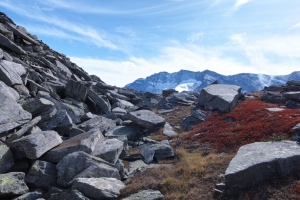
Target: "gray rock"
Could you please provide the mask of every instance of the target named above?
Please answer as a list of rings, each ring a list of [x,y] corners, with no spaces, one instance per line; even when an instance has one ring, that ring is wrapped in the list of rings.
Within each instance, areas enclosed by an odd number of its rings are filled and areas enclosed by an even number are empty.
[[[0,174],[7,172],[14,164],[14,160],[13,155],[9,148],[4,144],[0,142]]]
[[[293,127],[292,130],[297,134],[299,134],[300,132],[300,123],[299,123]]]
[[[43,131],[30,135],[26,136],[12,142],[10,146],[13,152],[15,157],[20,158],[26,157],[27,158],[32,159],[36,159],[43,155],[46,152],[56,146],[63,142],[62,141],[62,140],[58,134],[54,131]]]
[[[22,75],[26,74],[26,71],[24,67],[20,64],[4,60],[0,60],[0,79],[9,86],[15,85],[18,84],[23,84],[21,77]]]
[[[296,91],[298,92],[286,92],[282,93],[282,96],[287,99],[296,100],[300,100],[300,91]]]
[[[46,111],[50,111],[48,110],[54,107],[54,103],[48,100],[43,98],[38,98],[40,99],[35,99],[31,101],[27,102],[21,106],[25,109],[23,110],[25,110],[31,113],[33,117],[35,117]]]
[[[138,138],[143,136],[141,132],[139,131],[137,127],[131,126],[119,126],[106,133],[105,136],[109,138],[114,138],[120,136],[127,136],[128,140],[134,140],[138,139]]]
[[[78,135],[71,138],[62,142],[60,145],[54,148],[47,152],[43,158],[45,160],[51,162],[58,162],[64,157],[70,153],[72,153],[78,151],[83,151],[87,153],[91,153],[93,152],[98,141],[104,140],[104,136],[102,134],[98,129],[94,129],[89,132]]]
[[[234,109],[237,104],[241,91],[241,87],[233,85],[219,84],[214,84],[208,86],[201,90],[200,95],[198,99],[198,105],[210,110],[218,110],[222,112],[229,112],[233,109]]]
[[[135,193],[126,198],[121,199],[123,200],[159,200],[163,199],[164,196],[160,191],[156,190],[142,190],[137,193]]]
[[[153,112],[148,110],[141,110],[137,111],[131,112],[129,114],[129,119],[138,125],[145,128],[149,130],[151,130],[162,127],[165,123],[165,119],[159,116]]]
[[[106,139],[108,140],[100,141],[96,144],[96,145],[94,150],[91,155],[101,158],[106,161],[112,164],[115,164],[119,158],[122,152],[124,145],[123,147],[123,142],[117,139]]]
[[[72,74],[72,72],[63,64],[57,60],[56,59],[55,63],[59,70],[63,73],[68,77],[70,78]]]
[[[29,188],[27,186],[24,181],[25,174],[21,172],[10,172],[12,173],[0,174],[0,198],[11,197],[24,194],[28,192],[29,190]]]
[[[120,180],[113,178],[77,178],[79,179],[75,179],[72,185],[72,189],[75,189],[81,192],[86,196],[93,199],[110,199],[119,197],[120,193],[120,190],[124,188],[126,186]]]
[[[109,119],[106,118],[101,116],[98,116],[94,118],[82,123],[78,125],[78,129],[79,128],[83,130],[88,131],[92,129],[97,128],[104,134],[109,131],[114,129],[116,126],[115,122],[113,120]]]
[[[5,132],[21,125],[31,120],[32,117],[30,113],[25,111],[18,103],[16,103],[15,97],[10,88],[7,86],[1,81],[0,82],[0,131],[0,135],[1,137],[1,133]]]
[[[101,159],[90,155],[84,152],[80,151],[69,154],[62,159],[57,165],[58,175],[57,181],[58,185],[65,187],[71,184],[71,181],[76,178],[91,178],[110,177],[120,179],[119,171],[112,165]]]
[[[26,52],[19,46],[14,43],[10,40],[0,33],[0,45],[5,47],[19,54],[26,54]]]
[[[188,131],[192,130],[193,127],[198,124],[205,121],[206,115],[200,111],[197,110],[195,111],[190,115],[181,120],[180,124],[183,129],[183,130]]]
[[[49,130],[51,130],[57,127],[67,116],[67,111],[65,110],[59,110],[54,116],[50,117],[50,119],[40,122],[38,125],[39,128],[44,131]]]
[[[226,187],[233,191],[248,187],[274,176],[286,176],[291,173],[297,170],[300,163],[300,146],[296,142],[290,141],[282,141],[278,142],[257,142],[242,146],[238,151],[235,157],[231,161],[225,173]]]
[[[171,125],[167,122],[166,122],[165,126],[164,124],[163,134],[166,135],[170,137],[177,136],[178,134],[174,131],[173,130]]]
[[[86,121],[94,118],[98,115],[95,115],[90,112],[86,113],[81,117],[82,122],[83,121]]]
[[[40,198],[42,196],[43,192],[42,190],[34,190],[36,191],[29,192],[25,194],[20,196],[13,199],[11,200],[36,200]]]
[[[56,166],[53,164],[48,162],[37,160],[36,160],[28,172],[25,177],[25,181],[27,184],[35,186],[35,187],[48,189],[49,187],[54,186],[56,185],[56,181],[57,175]]]
[[[46,199],[48,200],[90,200],[89,198],[85,196],[80,192],[76,190],[69,190],[65,191],[60,191],[62,192],[52,194],[49,198]]]
[[[0,60],[2,60],[4,56],[4,53],[2,49],[0,47]]]
[[[174,89],[166,89],[162,91],[162,93],[163,97],[167,97],[174,93],[178,93],[179,92]]]
[[[42,190],[34,190],[36,191],[29,192],[25,194],[20,196],[13,199],[11,200],[36,200],[40,198],[42,196],[43,192]]]
[[[174,153],[172,148],[167,140],[166,140],[157,144],[153,144],[147,145],[141,149],[140,153],[144,158],[146,163],[150,163],[154,160],[158,161],[163,159],[170,158],[174,156]]]
[[[20,26],[16,26],[13,24],[6,22],[5,25],[11,29],[15,35],[19,36],[20,38],[24,39],[33,44],[38,45],[39,45],[39,43],[29,36],[25,28]]]
[[[82,82],[70,80],[69,81],[66,85],[65,92],[66,95],[71,97],[77,100],[81,101],[85,101],[87,93],[87,89],[85,85]]]
[[[96,104],[104,113],[106,113],[110,111],[111,111],[111,106],[109,102],[107,101],[106,101],[96,93],[93,90],[89,89],[87,93],[88,95]]]
[[[135,106],[131,103],[127,101],[121,99],[117,99],[113,106],[113,108],[119,107],[126,110],[131,108]]]

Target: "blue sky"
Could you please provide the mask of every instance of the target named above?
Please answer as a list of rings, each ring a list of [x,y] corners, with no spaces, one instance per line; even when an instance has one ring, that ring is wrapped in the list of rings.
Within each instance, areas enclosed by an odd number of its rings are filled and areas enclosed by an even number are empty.
[[[160,71],[175,72],[181,69],[196,71],[202,71],[208,69],[226,75],[248,72],[275,75],[281,75],[300,70],[300,0],[156,0],[84,0],[0,0],[0,11],[4,12],[17,24],[23,26],[31,33],[36,35],[53,49],[68,56],[74,62],[91,74],[96,74],[107,83],[121,87],[139,78],[144,78]]]

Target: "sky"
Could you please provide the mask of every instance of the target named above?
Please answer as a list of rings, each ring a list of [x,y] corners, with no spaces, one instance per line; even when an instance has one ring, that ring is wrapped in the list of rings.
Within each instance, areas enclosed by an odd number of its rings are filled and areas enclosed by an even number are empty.
[[[0,0],[0,10],[8,15],[15,23],[24,27],[53,49],[68,56],[74,62],[90,74],[95,74],[108,84],[122,87],[139,78],[144,78],[158,72],[164,71],[172,73],[182,69],[194,71],[203,71],[207,69],[225,75],[231,75],[239,73],[253,73],[273,75],[283,75],[300,70],[300,0],[294,0],[155,0],[33,0]]]

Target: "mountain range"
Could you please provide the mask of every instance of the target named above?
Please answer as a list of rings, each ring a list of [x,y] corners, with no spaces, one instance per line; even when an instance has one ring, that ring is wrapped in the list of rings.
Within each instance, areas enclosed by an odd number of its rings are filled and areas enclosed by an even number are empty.
[[[300,80],[300,70],[287,75],[269,75],[261,74],[243,73],[232,75],[225,76],[209,70],[205,70],[201,72],[196,72],[185,70],[180,70],[179,72],[171,73],[166,72],[162,72],[156,73],[146,78],[140,78],[131,83],[126,85],[125,88],[146,92],[157,93],[161,93],[165,89],[174,89],[180,92],[185,91],[195,92],[199,92],[203,88],[211,84],[216,81],[223,84],[232,84],[237,85],[242,87],[242,92],[244,93],[262,90],[265,86],[286,84],[285,83],[290,80]]]

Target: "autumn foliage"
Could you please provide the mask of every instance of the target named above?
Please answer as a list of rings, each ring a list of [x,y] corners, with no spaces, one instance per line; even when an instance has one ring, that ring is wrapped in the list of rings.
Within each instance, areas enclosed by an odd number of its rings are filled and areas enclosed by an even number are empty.
[[[247,100],[241,103],[232,111],[226,114],[222,114],[215,112],[208,116],[205,122],[198,124],[184,139],[193,141],[206,142],[210,143],[213,147],[219,151],[226,151],[224,152],[236,151],[241,146],[249,143],[261,141],[272,141],[290,137],[292,129],[296,124],[300,122],[300,109],[292,109],[284,108],[284,110],[275,112],[267,110],[266,108],[278,108],[278,105],[267,103],[257,99],[250,99],[252,100]]]

